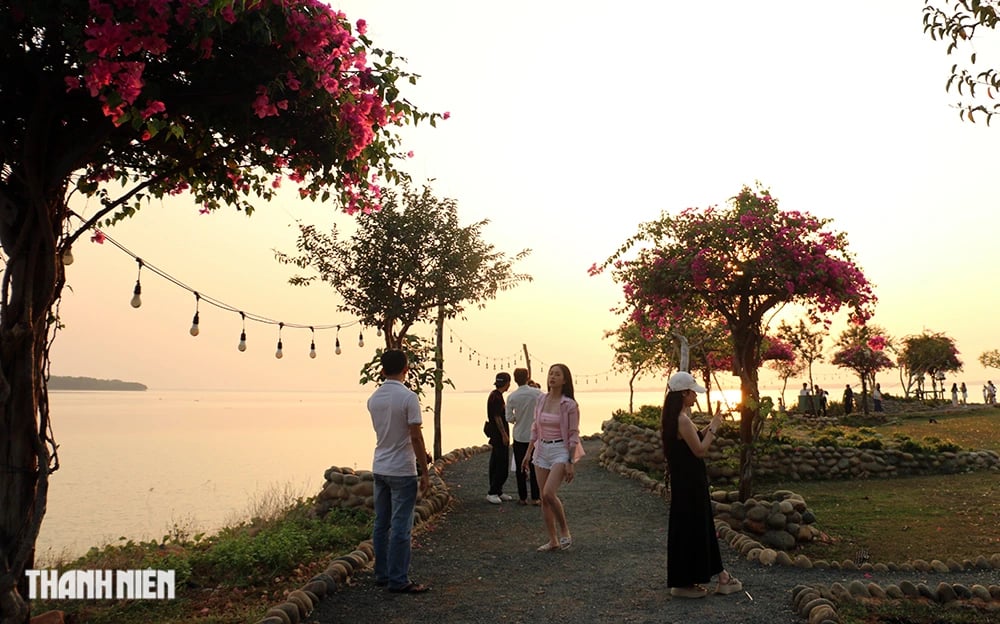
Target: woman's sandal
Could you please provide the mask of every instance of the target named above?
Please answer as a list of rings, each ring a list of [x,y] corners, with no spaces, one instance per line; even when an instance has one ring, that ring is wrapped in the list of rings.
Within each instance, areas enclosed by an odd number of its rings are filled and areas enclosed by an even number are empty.
[[[560,550],[560,545],[554,545],[549,542],[545,543],[537,548],[537,552],[550,552]]]
[[[731,575],[729,575],[726,582],[719,581],[716,588],[715,593],[722,595],[727,595],[744,590],[741,581]]]
[[[696,599],[705,597],[709,592],[703,587],[699,585],[695,585],[690,587],[674,587],[670,589],[671,597]]]
[[[566,536],[559,538],[559,550],[568,550],[572,548],[573,542],[572,537]]]

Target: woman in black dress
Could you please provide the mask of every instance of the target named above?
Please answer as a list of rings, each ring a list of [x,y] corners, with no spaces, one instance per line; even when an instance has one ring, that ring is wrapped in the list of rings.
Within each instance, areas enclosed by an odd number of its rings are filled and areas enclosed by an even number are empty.
[[[668,391],[662,413],[662,430],[664,453],[669,465],[671,497],[668,530],[667,583],[673,597],[698,598],[705,596],[709,591],[700,584],[709,582],[713,576],[719,575],[715,593],[730,594],[742,590],[742,584],[725,570],[723,566],[714,524],[704,459],[721,423],[721,414],[716,414],[707,427],[699,432],[691,419],[690,407],[695,403],[697,394],[705,392],[689,372],[679,371],[668,379]]]

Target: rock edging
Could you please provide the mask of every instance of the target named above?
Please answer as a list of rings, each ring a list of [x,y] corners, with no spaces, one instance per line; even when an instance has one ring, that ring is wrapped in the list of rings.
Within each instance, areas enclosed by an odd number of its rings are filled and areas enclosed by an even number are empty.
[[[358,544],[355,550],[332,560],[323,572],[315,576],[300,588],[289,592],[286,597],[286,601],[271,608],[254,624],[299,624],[304,621],[324,597],[336,591],[338,586],[346,584],[354,574],[370,566],[374,560],[373,544],[370,539]],[[441,514],[453,499],[449,489],[441,474],[445,466],[489,450],[488,445],[453,450],[433,463],[435,469],[430,475],[431,493],[418,499],[415,509],[415,528],[419,528]],[[317,502],[317,512],[325,506],[328,511],[335,501],[342,501],[348,506],[363,506],[366,502],[371,507],[371,493],[363,494],[372,480],[370,470],[356,473],[352,470],[334,467],[325,471],[326,482]]]

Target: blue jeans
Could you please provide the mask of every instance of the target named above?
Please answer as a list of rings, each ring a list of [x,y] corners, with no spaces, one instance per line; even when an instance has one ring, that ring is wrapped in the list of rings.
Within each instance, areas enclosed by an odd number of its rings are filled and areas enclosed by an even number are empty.
[[[408,577],[411,555],[411,534],[414,517],[414,510],[418,488],[418,478],[414,476],[389,476],[374,474],[374,501],[375,517],[373,533],[373,546],[375,558],[375,583],[387,583],[390,589],[398,589],[407,586],[410,582]]]

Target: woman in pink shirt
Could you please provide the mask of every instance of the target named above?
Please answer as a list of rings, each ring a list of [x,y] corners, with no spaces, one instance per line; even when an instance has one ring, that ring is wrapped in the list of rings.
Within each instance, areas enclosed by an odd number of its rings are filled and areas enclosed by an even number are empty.
[[[572,545],[572,537],[568,528],[563,504],[558,495],[558,490],[562,482],[572,482],[575,472],[575,463],[584,453],[579,434],[579,409],[575,400],[571,373],[564,364],[553,364],[548,373],[548,393],[537,401],[530,442],[522,464],[522,470],[528,470],[530,462],[534,464],[541,493],[542,510],[549,541],[536,549],[541,552],[570,549]]]

